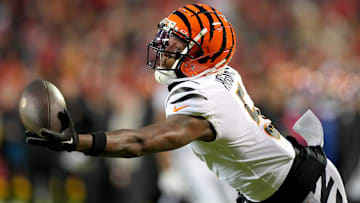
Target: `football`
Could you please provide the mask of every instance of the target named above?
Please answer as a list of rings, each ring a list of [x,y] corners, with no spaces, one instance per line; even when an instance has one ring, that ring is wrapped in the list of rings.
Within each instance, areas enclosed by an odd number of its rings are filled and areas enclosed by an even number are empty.
[[[46,128],[60,133],[61,127],[61,122],[58,116],[58,112],[63,112],[66,108],[65,100],[62,94],[56,86],[50,82],[45,80],[35,80],[26,86],[21,95],[19,105],[19,112],[21,120],[25,128],[41,137],[39,130],[42,128]]]

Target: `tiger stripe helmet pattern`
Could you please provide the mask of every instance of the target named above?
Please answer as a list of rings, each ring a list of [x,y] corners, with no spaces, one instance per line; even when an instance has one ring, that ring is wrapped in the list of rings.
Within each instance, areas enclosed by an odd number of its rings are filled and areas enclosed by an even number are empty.
[[[231,59],[234,53],[236,41],[234,32],[230,23],[222,13],[216,9],[208,5],[202,4],[191,4],[180,8],[171,13],[168,17],[162,20],[158,26],[159,30],[154,40],[148,44],[148,60],[147,65],[152,68],[159,71],[172,71],[176,73],[166,75],[176,77],[169,81],[174,82],[210,73],[215,72],[226,65]],[[174,35],[179,38],[185,40],[186,44],[186,48],[179,53],[174,53],[178,58],[171,69],[164,69],[157,65],[160,55],[165,52],[166,45],[166,41],[170,35]],[[149,53],[149,48],[153,48],[157,56],[150,60]]]

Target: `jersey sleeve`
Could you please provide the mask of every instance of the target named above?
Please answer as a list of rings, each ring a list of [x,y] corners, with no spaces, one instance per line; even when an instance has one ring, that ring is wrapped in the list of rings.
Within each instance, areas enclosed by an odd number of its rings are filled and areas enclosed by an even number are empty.
[[[214,127],[216,134],[216,141],[222,137],[222,129],[221,120],[216,112],[219,107],[216,103],[216,98],[219,99],[214,90],[215,89],[213,85],[204,83],[204,81],[200,80],[199,83],[192,81],[188,81],[180,84],[174,87],[169,94],[166,100],[165,105],[166,113],[166,117],[179,114],[182,115],[190,115],[204,118]]]
[[[197,116],[205,117],[206,118],[209,113],[208,98],[203,91],[201,91],[200,87],[197,83],[191,82],[184,82],[174,87],[174,89],[170,92],[168,97],[166,101],[166,117],[177,114]]]

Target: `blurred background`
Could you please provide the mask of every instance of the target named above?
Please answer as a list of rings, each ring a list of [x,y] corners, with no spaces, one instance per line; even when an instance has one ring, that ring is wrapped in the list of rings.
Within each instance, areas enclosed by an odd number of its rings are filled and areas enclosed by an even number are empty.
[[[139,128],[154,121],[164,119],[163,108],[164,96],[167,92],[166,87],[157,84],[153,78],[153,71],[145,68],[147,43],[155,36],[157,23],[174,10],[189,3],[207,3],[223,12],[233,25],[237,39],[237,49],[230,65],[239,71],[248,90],[256,104],[283,134],[294,134],[291,128],[300,115],[310,108],[320,117],[325,133],[325,152],[338,168],[344,180],[350,202],[360,202],[360,116],[360,2],[356,0],[227,0],[218,1],[114,0],[0,0],[0,202],[70,203],[129,202],[133,203],[210,202],[235,202],[236,194],[224,184],[212,180],[214,176],[201,171],[206,168],[198,162],[187,148],[160,155],[149,155],[134,159],[112,159],[97,157],[87,157],[79,153],[56,153],[37,147],[30,147],[25,144],[24,129],[18,116],[18,102],[22,90],[31,80],[46,79],[57,85],[66,98],[69,111],[76,123],[77,129],[81,133],[122,128]]]

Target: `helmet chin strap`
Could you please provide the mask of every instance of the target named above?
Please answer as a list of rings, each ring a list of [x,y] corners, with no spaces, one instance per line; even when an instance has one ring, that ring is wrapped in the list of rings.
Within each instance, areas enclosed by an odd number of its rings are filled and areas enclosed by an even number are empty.
[[[155,70],[154,76],[157,82],[163,84],[168,85],[174,82],[179,82],[188,80],[191,79],[187,77],[183,78],[177,78],[175,71],[181,59],[180,58],[176,60],[172,66],[171,69],[175,70],[173,71],[168,71],[170,70],[165,71],[161,70]],[[200,40],[200,38],[204,36],[208,31],[207,28],[204,28],[197,34],[193,40],[194,41],[190,41],[189,45],[184,48],[185,49],[181,51],[180,54],[184,55],[188,53],[195,44],[196,41]],[[191,78],[197,78],[202,76],[209,72],[209,71],[211,68]],[[217,68],[213,67],[214,68],[216,69]]]

